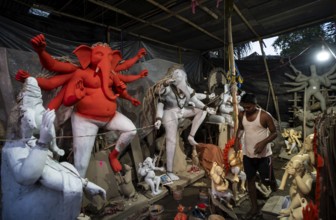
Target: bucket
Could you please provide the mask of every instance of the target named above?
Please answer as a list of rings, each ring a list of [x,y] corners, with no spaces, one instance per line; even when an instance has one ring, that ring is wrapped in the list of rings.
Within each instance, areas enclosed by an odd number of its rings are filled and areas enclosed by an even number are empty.
[[[164,210],[163,206],[161,205],[153,205],[149,207],[149,210],[150,220],[162,220],[162,213]]]
[[[208,220],[224,220],[226,219],[222,216],[215,214],[211,214],[208,218]]]
[[[178,185],[173,191],[173,196],[174,200],[178,201],[181,200],[182,200],[183,194],[183,192],[184,188],[182,186]]]
[[[199,192],[199,198],[201,203],[209,204],[209,193],[205,190],[207,189],[201,189]]]

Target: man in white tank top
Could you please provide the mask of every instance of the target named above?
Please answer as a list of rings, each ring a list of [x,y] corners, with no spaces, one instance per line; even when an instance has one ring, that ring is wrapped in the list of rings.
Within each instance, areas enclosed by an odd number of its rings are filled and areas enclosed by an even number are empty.
[[[240,112],[238,118],[239,122],[234,148],[236,152],[239,150],[240,142],[242,146],[244,170],[247,176],[247,180],[249,195],[251,202],[251,209],[247,214],[244,219],[256,219],[261,215],[258,209],[256,186],[256,177],[258,171],[261,181],[266,185],[270,185],[273,191],[277,188],[276,182],[273,171],[271,160],[272,151],[270,146],[272,141],[277,137],[276,128],[271,115],[267,112],[257,107],[257,100],[254,94],[250,93],[247,93],[241,97],[240,105],[243,107],[244,111]]]

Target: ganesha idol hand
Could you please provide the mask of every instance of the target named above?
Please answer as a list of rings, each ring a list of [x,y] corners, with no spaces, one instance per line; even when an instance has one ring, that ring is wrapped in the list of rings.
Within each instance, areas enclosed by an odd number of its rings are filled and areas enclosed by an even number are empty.
[[[142,103],[140,101],[134,98],[133,98],[130,100],[133,105],[136,106],[138,106]]]
[[[29,76],[30,78],[30,74],[29,73],[25,71],[20,69],[21,70],[18,70],[15,76],[15,78],[16,80],[21,82],[25,82],[25,81]]]
[[[148,70],[146,69],[144,70],[142,70],[139,74],[141,78],[148,76]]]
[[[142,48],[138,51],[137,56],[139,59],[146,55],[146,50],[143,48]]]
[[[43,34],[40,34],[31,39],[31,43],[34,49],[37,53],[40,53],[45,50],[46,46],[46,42],[45,37]]]
[[[77,99],[81,99],[85,96],[86,92],[86,90],[83,83],[83,80],[79,80],[76,84],[75,90],[75,94]]]

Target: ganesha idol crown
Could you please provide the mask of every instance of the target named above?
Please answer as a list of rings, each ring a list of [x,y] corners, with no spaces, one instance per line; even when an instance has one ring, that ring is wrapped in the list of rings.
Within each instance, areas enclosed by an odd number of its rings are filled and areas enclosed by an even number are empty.
[[[90,47],[93,48],[94,48],[98,46],[105,47],[110,47],[110,45],[106,43],[100,42],[98,42],[94,44]]]

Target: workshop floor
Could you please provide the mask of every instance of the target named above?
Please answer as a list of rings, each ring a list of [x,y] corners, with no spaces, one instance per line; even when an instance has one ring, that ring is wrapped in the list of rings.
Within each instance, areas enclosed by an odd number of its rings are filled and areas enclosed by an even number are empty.
[[[174,199],[174,195],[171,193],[167,196],[160,200],[155,203],[162,206],[164,210],[160,215],[161,219],[166,220],[173,220],[177,212],[177,208],[180,203],[185,207],[185,213],[189,216],[191,215],[193,210],[197,204],[204,203],[205,201],[200,199],[199,192],[205,188],[209,188],[211,187],[209,178],[205,176],[193,184],[190,185],[183,190],[182,199],[178,201]],[[282,169],[287,161],[277,157],[273,157],[273,163],[275,175],[277,180],[280,181],[282,177],[284,170]],[[234,207],[234,212],[240,220],[250,209],[251,205],[249,200],[247,196],[247,199],[242,202],[239,207]],[[284,196],[288,195],[288,188],[283,191],[278,190],[270,195],[272,196],[279,195]],[[258,204],[261,209],[266,202],[268,199],[264,199],[260,196],[258,200]],[[277,219],[276,216],[264,218],[262,217],[258,218],[268,220]],[[222,216],[227,220],[232,218],[228,215],[221,213]],[[207,215],[211,215],[210,210],[207,210]]]

